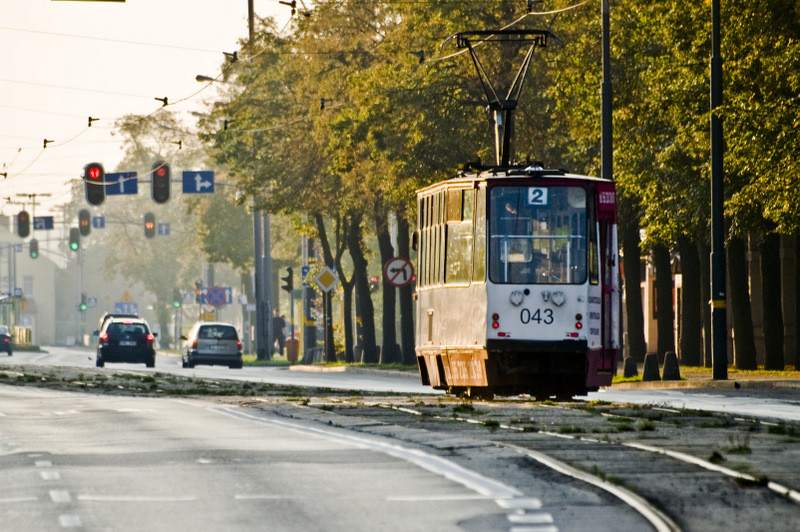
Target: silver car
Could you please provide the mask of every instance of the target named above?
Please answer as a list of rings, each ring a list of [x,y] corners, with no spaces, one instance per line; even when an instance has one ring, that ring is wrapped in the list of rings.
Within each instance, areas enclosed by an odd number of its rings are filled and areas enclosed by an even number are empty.
[[[239,338],[236,328],[232,324],[220,322],[196,322],[187,336],[180,336],[184,340],[182,352],[182,367],[191,368],[198,364],[217,365],[226,365],[232,368],[242,368],[242,343]]]

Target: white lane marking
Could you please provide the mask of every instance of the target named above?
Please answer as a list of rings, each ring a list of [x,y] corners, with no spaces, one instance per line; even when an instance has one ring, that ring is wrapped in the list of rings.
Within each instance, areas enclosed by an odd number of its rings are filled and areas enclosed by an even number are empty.
[[[71,503],[71,497],[68,491],[64,490],[50,490],[49,494],[53,502],[58,503]]]
[[[511,523],[518,524],[550,524],[554,522],[552,515],[548,513],[540,512],[535,513],[513,514],[508,515],[508,518]]]
[[[456,494],[454,495],[435,495],[427,496],[423,495],[403,496],[391,496],[386,498],[387,501],[406,502],[416,502],[439,501],[457,501],[480,500],[491,500],[483,495],[461,494]]]
[[[193,495],[185,496],[156,496],[146,495],[142,496],[132,495],[89,495],[78,495],[77,499],[81,501],[104,502],[184,502],[197,500],[197,497]]]
[[[60,474],[56,471],[44,471],[40,472],[42,479],[47,480],[59,480],[60,478]]]
[[[558,532],[559,530],[556,526],[527,526],[525,527],[511,527],[509,532]]]
[[[276,419],[264,418],[222,407],[209,407],[209,411],[300,432],[306,434],[312,434],[362,449],[371,449],[404,460],[433,473],[440,475],[488,498],[499,499],[512,499],[523,495],[517,489],[469,470],[449,460],[426,453],[420,450],[405,448],[395,444],[362,437],[299,424]]]
[[[52,467],[52,461],[48,460],[38,460],[36,461],[35,462],[35,466],[38,467]]]
[[[10,503],[9,504],[24,502],[28,502],[37,501],[39,497],[16,497],[14,498],[0,498],[0,504]]]
[[[503,509],[542,509],[542,502],[538,498],[518,497],[517,498],[507,499],[500,499],[495,502]]]
[[[62,528],[79,528],[83,526],[79,516],[71,514],[64,514],[59,517],[59,522]]]

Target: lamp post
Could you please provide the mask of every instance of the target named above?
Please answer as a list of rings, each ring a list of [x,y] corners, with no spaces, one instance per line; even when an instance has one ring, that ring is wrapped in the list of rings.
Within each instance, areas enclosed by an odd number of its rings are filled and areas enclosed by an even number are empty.
[[[720,0],[712,0],[712,54],[710,62],[710,106],[711,152],[711,251],[710,263],[711,277],[711,302],[712,372],[714,380],[727,380],[727,339],[726,290],[724,232],[724,211],[723,124],[717,111],[722,103],[722,61],[720,53]]]

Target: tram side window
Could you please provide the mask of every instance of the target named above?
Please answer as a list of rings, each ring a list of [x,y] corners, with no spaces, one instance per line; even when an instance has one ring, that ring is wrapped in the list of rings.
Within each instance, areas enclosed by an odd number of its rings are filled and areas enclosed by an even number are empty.
[[[486,277],[486,188],[480,188],[477,192],[476,196],[477,198],[475,206],[474,250],[473,267],[473,282],[484,282]]]
[[[471,215],[472,190],[448,190],[448,216],[446,236],[446,244],[445,283],[449,285],[468,285],[471,279],[473,239],[473,221]],[[465,215],[466,211],[463,207],[466,202],[470,202],[469,219]]]

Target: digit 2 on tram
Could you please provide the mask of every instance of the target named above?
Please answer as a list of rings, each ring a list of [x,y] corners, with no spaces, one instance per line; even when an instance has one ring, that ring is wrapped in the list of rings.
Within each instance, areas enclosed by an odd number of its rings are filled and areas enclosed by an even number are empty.
[[[496,165],[476,166],[458,176],[417,191],[417,228],[416,356],[423,384],[463,396],[529,394],[538,398],[579,396],[611,383],[620,350],[620,306],[616,200],[613,181],[546,169],[539,164],[518,165],[510,163],[513,113],[534,48],[544,48],[553,34],[543,30],[488,30],[455,34],[456,45],[469,50],[481,77],[495,124]],[[481,42],[528,41],[531,46],[506,99],[498,96],[483,72],[470,40],[478,38]]]

